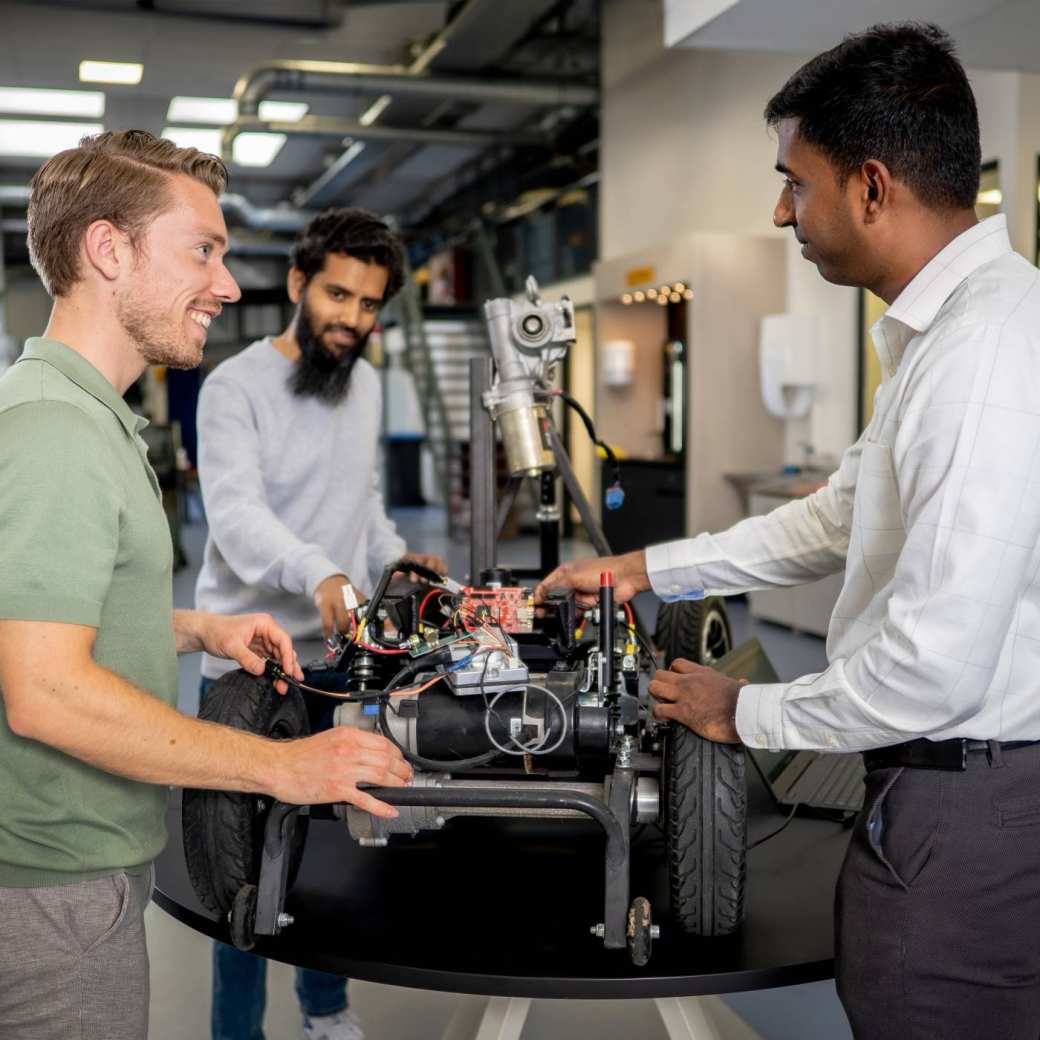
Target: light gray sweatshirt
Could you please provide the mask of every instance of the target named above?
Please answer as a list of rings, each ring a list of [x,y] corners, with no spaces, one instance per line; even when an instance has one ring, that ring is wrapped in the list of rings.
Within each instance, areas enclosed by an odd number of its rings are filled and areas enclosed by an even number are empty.
[[[288,382],[294,366],[265,337],[218,366],[203,384],[198,406],[199,476],[210,531],[196,588],[196,608],[222,614],[269,612],[296,641],[321,638],[320,618],[312,597],[320,581],[342,572],[367,596],[384,566],[404,553],[405,545],[385,511],[380,485],[381,389],[377,372],[362,358],[354,366],[346,399],[334,405],[293,395]],[[202,675],[214,679],[237,665],[204,654]]]

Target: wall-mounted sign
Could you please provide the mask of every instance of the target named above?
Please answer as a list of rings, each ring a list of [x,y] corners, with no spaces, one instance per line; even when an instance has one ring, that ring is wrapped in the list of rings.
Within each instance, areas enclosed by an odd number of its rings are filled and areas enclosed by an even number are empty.
[[[625,275],[625,282],[627,287],[631,288],[655,281],[656,279],[656,269],[652,265],[628,270]]]

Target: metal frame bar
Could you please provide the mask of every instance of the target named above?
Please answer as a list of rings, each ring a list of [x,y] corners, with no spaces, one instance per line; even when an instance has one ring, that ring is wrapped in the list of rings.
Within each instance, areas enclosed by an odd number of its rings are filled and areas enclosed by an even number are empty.
[[[416,807],[471,808],[568,809],[583,813],[601,826],[606,836],[604,913],[604,945],[608,948],[626,948],[625,930],[627,921],[632,793],[635,773],[628,769],[617,769],[614,774],[609,804],[585,792],[571,789],[512,789],[469,787],[400,788],[368,787],[366,792],[390,805]],[[282,930],[279,921],[285,900],[290,847],[295,828],[295,817],[304,807],[275,802],[271,807],[265,828],[254,929],[257,935],[277,935]]]
[[[496,525],[496,487],[494,430],[492,420],[483,403],[483,392],[491,387],[493,364],[491,357],[471,358],[470,365],[470,490],[471,531],[470,582],[477,585],[481,572],[495,565]]]

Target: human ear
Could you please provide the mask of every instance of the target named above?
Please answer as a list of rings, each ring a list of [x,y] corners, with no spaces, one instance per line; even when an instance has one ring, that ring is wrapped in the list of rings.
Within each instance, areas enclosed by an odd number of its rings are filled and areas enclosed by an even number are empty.
[[[287,293],[291,302],[295,305],[299,305],[306,284],[306,280],[302,271],[295,267],[291,267],[287,276]]]
[[[862,165],[859,172],[860,197],[866,223],[875,223],[892,204],[892,176],[886,165],[878,160],[871,159]]]
[[[84,235],[82,248],[87,264],[103,278],[108,281],[115,281],[131,260],[133,248],[125,234],[108,220],[98,220],[89,225]]]

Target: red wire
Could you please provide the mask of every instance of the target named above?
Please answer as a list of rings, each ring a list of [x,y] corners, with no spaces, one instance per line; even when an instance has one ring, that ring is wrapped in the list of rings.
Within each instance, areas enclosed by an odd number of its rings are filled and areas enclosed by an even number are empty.
[[[422,620],[424,609],[427,603],[434,595],[439,594],[442,590],[438,588],[434,588],[429,591],[421,602],[418,612],[419,619]]]
[[[625,602],[623,606],[628,622],[629,627],[634,627],[634,618],[632,609],[629,603]]]

